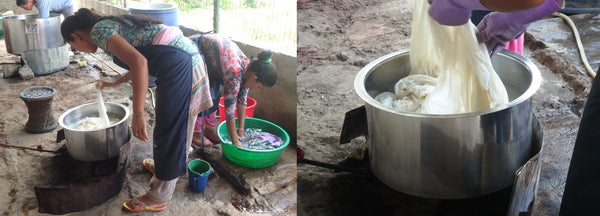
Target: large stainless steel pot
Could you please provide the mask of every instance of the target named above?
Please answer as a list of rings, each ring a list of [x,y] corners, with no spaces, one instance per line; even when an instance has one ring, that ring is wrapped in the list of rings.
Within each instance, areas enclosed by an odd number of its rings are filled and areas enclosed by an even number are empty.
[[[120,119],[117,123],[107,128],[92,130],[79,130],[75,127],[78,122],[86,117],[99,117],[97,103],[84,104],[70,109],[62,114],[59,118],[59,125],[64,128],[67,150],[70,156],[76,159],[84,161],[97,161],[107,159],[119,155],[119,150],[123,145],[129,141],[131,136],[127,120],[130,115],[129,109],[122,104],[106,102],[105,105],[107,110],[107,114],[110,119]]]
[[[497,191],[506,187],[512,183],[515,177],[515,171],[527,161],[531,155],[532,127],[533,116],[531,98],[541,84],[541,76],[536,66],[522,56],[506,51],[495,55],[492,60],[493,65],[507,89],[510,102],[506,105],[491,109],[473,113],[446,115],[437,115],[400,112],[384,106],[374,100],[374,96],[383,91],[393,91],[394,83],[410,73],[409,50],[403,50],[379,58],[365,66],[357,75],[354,82],[356,92],[365,101],[368,123],[368,141],[370,166],[374,174],[384,183],[394,189],[408,194],[430,198],[443,198],[448,199],[473,197]]]
[[[39,14],[29,14],[27,15],[18,15],[3,17],[2,20],[2,24],[8,54],[9,53],[18,55],[26,51],[30,51],[38,49],[46,49],[59,47],[63,45],[64,41],[60,32],[60,16],[52,16],[48,18],[39,18]]]
[[[67,68],[69,64],[69,44],[65,43],[65,44],[59,47],[46,49],[41,49],[30,51],[21,52],[21,56],[24,61],[31,69],[35,75],[44,75],[52,73]]]

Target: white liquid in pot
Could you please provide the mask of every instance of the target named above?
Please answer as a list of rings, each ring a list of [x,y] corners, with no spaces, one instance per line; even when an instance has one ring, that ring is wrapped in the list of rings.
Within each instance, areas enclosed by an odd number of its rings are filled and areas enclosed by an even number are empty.
[[[99,129],[106,128],[103,123],[102,119],[97,117],[87,117],[82,119],[75,125],[75,129],[80,130],[95,130]],[[119,119],[110,119],[110,125],[108,126],[111,126],[117,123]]]

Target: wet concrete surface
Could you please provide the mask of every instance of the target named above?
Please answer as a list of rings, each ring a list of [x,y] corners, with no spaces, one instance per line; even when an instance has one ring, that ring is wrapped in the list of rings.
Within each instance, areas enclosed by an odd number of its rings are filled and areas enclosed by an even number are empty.
[[[544,80],[540,89],[533,97],[535,111],[544,129],[544,146],[542,150],[542,164],[537,197],[534,208],[533,215],[557,215],[559,210],[569,164],[576,136],[583,107],[587,98],[593,79],[585,70],[579,54],[571,28],[561,18],[552,18],[535,22],[526,31],[532,36],[526,40],[528,51],[524,54],[540,68]],[[595,73],[598,69],[600,64],[600,31],[597,27],[600,23],[600,16],[596,14],[581,14],[569,16],[577,26],[589,62]],[[545,44],[546,48],[537,48],[539,43]]]
[[[336,164],[346,160],[352,151],[366,146],[364,137],[358,138],[347,144],[339,144],[334,132],[340,132],[344,113],[363,104],[353,96],[353,76],[345,76],[319,81],[319,74],[336,73],[356,73],[364,65],[356,62],[368,62],[396,50],[405,49],[408,38],[401,36],[405,26],[396,20],[396,16],[406,16],[407,12],[412,10],[411,1],[383,1],[366,7],[346,8],[342,3],[340,11],[324,10],[335,25],[322,20],[314,21],[300,18],[311,15],[319,19],[319,15],[312,14],[315,6],[320,4],[330,8],[326,3],[308,2],[299,13],[299,35],[325,34],[329,41],[299,40],[299,78],[299,95],[307,100],[318,98],[324,103],[331,102],[330,98],[343,98],[347,104],[328,103],[326,108],[310,108],[311,103],[299,101],[299,146],[306,148],[306,158]],[[543,128],[543,146],[541,154],[541,166],[537,196],[530,215],[558,215],[569,163],[579,124],[581,113],[593,79],[585,71],[570,29],[562,19],[549,17],[535,22],[527,29],[525,56],[537,66],[543,78],[541,87],[532,98],[534,111]],[[386,186],[373,176],[339,171],[307,164],[299,164],[298,172],[299,215],[356,215],[380,212],[384,215],[506,215],[508,200],[511,196],[509,187],[495,193],[475,198],[452,200],[426,199],[401,193]],[[597,27],[600,17],[596,14],[571,15],[579,29],[589,62],[594,70],[598,70],[600,59],[600,31]],[[389,18],[392,23],[399,25],[397,31],[377,32],[367,31],[350,33],[361,23],[373,29],[380,23],[387,22],[369,15],[371,10],[380,11],[378,15]],[[315,127],[322,128],[322,132],[315,132],[301,126],[311,119],[302,115],[314,116],[322,120]],[[353,41],[349,36],[368,32],[374,38],[381,38],[377,44],[366,41]],[[329,42],[342,44],[326,49],[318,48]],[[348,59],[326,58],[328,52],[335,57],[340,53]],[[352,20],[351,24],[343,25],[335,21]],[[330,31],[319,31],[322,26],[332,26]],[[360,51],[371,48],[370,52],[360,57]],[[336,79],[336,87],[330,88],[332,79]],[[352,166],[369,167],[364,163]],[[349,51],[339,51],[345,47],[350,47]],[[303,26],[310,30],[300,31]],[[389,8],[397,13],[388,13]]]

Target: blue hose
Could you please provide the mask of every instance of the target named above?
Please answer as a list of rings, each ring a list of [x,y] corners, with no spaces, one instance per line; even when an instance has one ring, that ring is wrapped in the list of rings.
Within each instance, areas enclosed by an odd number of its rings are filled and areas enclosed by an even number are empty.
[[[565,0],[565,4],[566,4],[565,8],[562,9],[558,12],[560,12],[567,15],[582,14],[589,13],[600,13],[600,8],[598,8],[600,5],[598,0]]]
[[[579,8],[569,7],[565,7],[558,12],[560,12],[567,15],[581,14],[590,13],[600,13],[600,8]]]

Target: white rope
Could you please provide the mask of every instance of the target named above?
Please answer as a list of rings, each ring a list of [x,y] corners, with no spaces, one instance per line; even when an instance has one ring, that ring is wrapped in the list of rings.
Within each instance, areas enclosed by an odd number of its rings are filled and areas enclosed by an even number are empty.
[[[575,25],[571,19],[567,16],[565,14],[558,12],[556,12],[551,15],[558,17],[559,17],[566,21],[571,28],[575,37],[580,56],[581,59],[587,71],[592,77],[593,78],[595,78],[596,74],[589,64],[586,56],[584,50],[580,37],[579,33]]]

